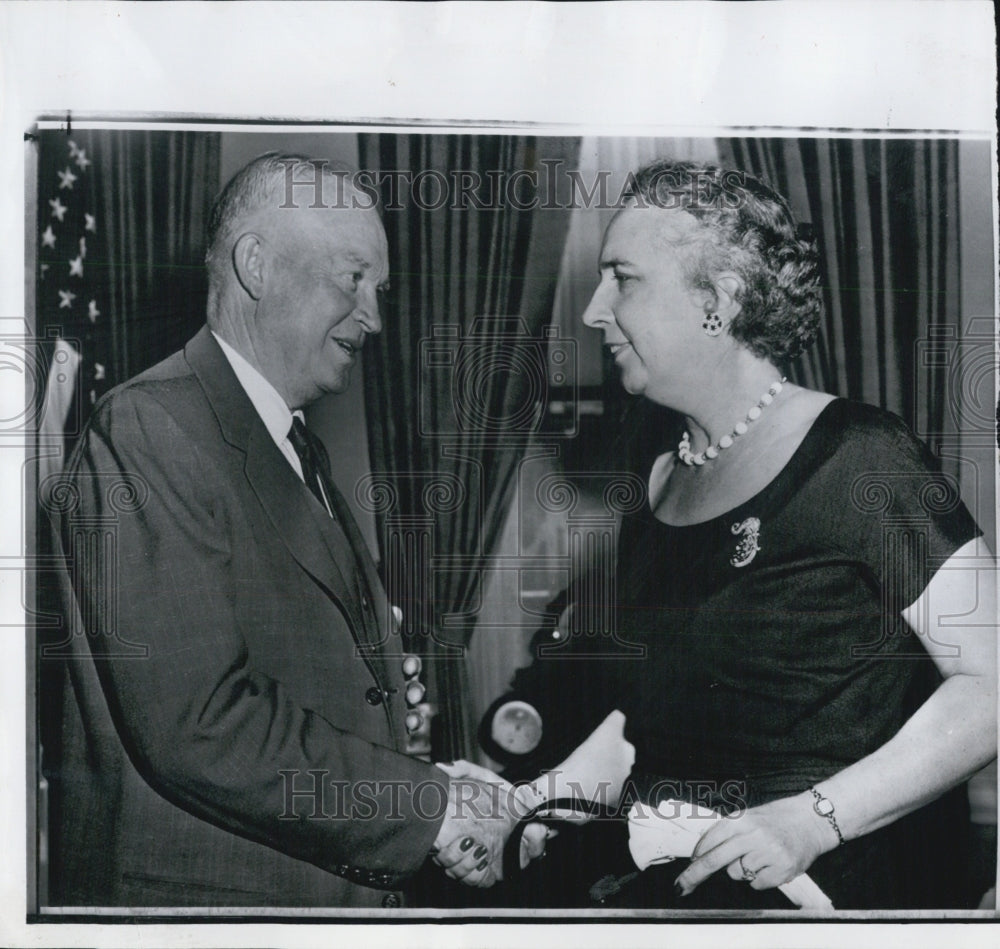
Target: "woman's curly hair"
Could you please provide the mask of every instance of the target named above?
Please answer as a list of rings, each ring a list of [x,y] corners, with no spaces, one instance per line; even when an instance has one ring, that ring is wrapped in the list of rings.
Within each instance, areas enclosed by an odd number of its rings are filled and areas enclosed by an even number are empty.
[[[632,176],[628,194],[637,205],[685,210],[701,223],[693,239],[697,249],[687,257],[684,267],[690,286],[714,292],[713,276],[727,269],[741,276],[743,288],[737,299],[742,308],[729,327],[729,333],[754,353],[780,365],[788,363],[811,345],[817,335],[822,308],[819,259],[815,241],[806,225],[797,227],[786,201],[763,182],[746,173],[693,162],[659,160],[648,165]]]

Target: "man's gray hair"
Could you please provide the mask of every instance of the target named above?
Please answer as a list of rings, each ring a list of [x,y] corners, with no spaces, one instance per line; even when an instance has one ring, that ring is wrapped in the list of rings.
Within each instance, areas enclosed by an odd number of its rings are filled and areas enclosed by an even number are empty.
[[[211,283],[217,283],[223,277],[227,263],[226,259],[237,236],[236,232],[241,222],[251,214],[267,206],[278,208],[286,203],[286,190],[290,172],[294,182],[313,181],[321,174],[330,178],[340,178],[344,183],[338,186],[350,193],[350,169],[339,163],[294,153],[269,152],[259,156],[240,169],[229,181],[218,196],[210,213],[207,228],[207,248],[205,260]],[[334,202],[332,190],[329,204]]]

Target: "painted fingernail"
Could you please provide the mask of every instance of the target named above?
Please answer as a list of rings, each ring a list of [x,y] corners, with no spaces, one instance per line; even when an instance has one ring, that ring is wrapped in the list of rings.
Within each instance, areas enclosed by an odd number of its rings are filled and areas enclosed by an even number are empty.
[[[461,842],[459,846],[461,851],[466,852],[473,846],[474,842],[473,838],[469,837],[465,837]]]
[[[674,891],[676,896],[681,897],[687,896],[688,892],[685,888],[680,881],[676,881],[674,885]]]
[[[489,860],[483,859],[476,867],[476,871],[481,871],[487,867]]]
[[[436,845],[432,845],[428,853],[432,856],[436,855],[440,852],[440,848]]]

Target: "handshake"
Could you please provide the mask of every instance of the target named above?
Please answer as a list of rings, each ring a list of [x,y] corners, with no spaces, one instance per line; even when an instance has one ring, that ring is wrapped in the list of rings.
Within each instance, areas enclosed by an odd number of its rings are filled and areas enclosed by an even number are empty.
[[[616,710],[563,762],[551,771],[544,773],[529,784],[514,786],[486,768],[464,761],[436,764],[451,777],[446,815],[432,849],[432,858],[450,877],[470,886],[489,887],[502,879],[504,850],[515,827],[535,811],[539,816],[553,813],[545,804],[566,798],[582,802],[600,800],[615,804],[615,794],[620,794],[634,760],[634,749],[624,738],[625,716]],[[557,833],[538,821],[525,825],[520,842],[520,864],[522,868],[544,855],[546,842]],[[560,807],[560,816],[583,822],[590,815],[579,812],[563,814]]]

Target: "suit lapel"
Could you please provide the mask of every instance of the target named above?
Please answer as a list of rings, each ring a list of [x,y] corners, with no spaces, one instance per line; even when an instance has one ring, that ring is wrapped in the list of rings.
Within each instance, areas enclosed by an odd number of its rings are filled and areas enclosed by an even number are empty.
[[[350,562],[352,553],[348,544],[336,536],[329,518],[318,510],[318,504],[298,478],[271,438],[263,424],[259,423],[249,431],[246,449],[245,473],[250,485],[268,516],[275,534],[287,548],[298,563],[337,598],[347,614],[353,629],[358,629],[361,622]]]
[[[365,630],[368,652],[375,654],[392,629],[387,598],[369,549],[343,496],[331,479],[328,460],[324,446],[323,450],[326,478],[330,488],[330,500],[334,515],[343,529],[343,533],[352,550],[359,573],[358,579],[362,597],[367,597],[371,607],[371,613],[366,616]]]
[[[379,682],[385,682],[385,673],[373,647],[379,638],[377,624],[365,616],[360,600],[366,591],[359,590],[354,568],[356,563],[373,605],[379,604],[381,586],[362,537],[339,491],[333,501],[340,526],[325,514],[275,444],[207,326],[186,346],[185,355],[197,376],[220,423],[225,439],[245,454],[244,474],[270,521],[276,537],[284,544],[297,563],[334,598],[344,611],[356,643]]]

